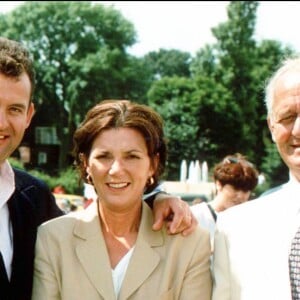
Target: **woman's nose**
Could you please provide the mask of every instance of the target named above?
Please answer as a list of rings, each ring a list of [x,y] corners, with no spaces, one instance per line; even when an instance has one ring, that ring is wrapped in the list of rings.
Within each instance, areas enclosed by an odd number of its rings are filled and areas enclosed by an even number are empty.
[[[120,171],[122,167],[120,161],[118,160],[114,160],[111,165],[109,170],[109,174],[112,174],[117,172]]]

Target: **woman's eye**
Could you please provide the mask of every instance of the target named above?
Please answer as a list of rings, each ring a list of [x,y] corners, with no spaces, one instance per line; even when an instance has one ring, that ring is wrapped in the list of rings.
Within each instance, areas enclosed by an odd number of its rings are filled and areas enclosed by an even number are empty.
[[[127,157],[130,159],[139,159],[140,157],[136,155],[132,154]]]
[[[112,158],[108,155],[98,155],[96,158],[99,160],[108,160]]]

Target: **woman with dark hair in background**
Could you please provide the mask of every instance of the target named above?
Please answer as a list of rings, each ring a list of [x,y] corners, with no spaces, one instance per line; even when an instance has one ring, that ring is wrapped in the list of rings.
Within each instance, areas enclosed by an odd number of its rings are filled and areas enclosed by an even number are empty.
[[[191,209],[198,221],[200,226],[204,227],[210,231],[212,244],[213,246],[213,241],[217,216],[217,214],[231,207],[245,202],[249,200],[252,192],[258,184],[258,172],[254,165],[247,160],[246,157],[239,153],[234,154],[236,155],[228,155],[214,167],[213,176],[216,187],[216,195],[213,201],[196,204],[191,206]]]

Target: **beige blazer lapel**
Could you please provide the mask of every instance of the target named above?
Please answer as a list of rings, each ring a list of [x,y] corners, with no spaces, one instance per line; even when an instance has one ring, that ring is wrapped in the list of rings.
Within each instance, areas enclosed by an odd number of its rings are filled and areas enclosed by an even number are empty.
[[[97,206],[93,204],[94,206],[88,207],[89,213],[85,215],[84,219],[78,221],[74,229],[74,234],[78,238],[78,243],[76,248],[76,252],[79,260],[87,275],[95,288],[104,299],[115,299],[114,289],[112,279],[111,269],[104,239],[100,228],[99,219],[97,213]]]
[[[143,203],[143,206],[141,223],[134,251],[131,258],[123,283],[120,292],[119,299],[128,299],[144,282],[148,278],[158,265],[160,261],[160,257],[153,249],[153,247],[158,247],[164,244],[163,238],[161,232],[156,232],[151,230],[153,222],[152,212],[147,204]]]

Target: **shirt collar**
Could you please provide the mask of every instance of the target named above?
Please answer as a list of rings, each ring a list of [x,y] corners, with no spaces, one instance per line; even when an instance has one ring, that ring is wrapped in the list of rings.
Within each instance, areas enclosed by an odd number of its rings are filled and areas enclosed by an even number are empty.
[[[0,197],[0,209],[5,204],[13,193],[15,189],[15,182],[14,173],[12,168],[8,161],[7,160],[1,165],[0,166],[0,192],[1,190]]]
[[[289,173],[289,181],[282,185],[282,187],[290,189],[297,190],[297,189],[300,190],[300,183],[294,175],[290,172]]]

